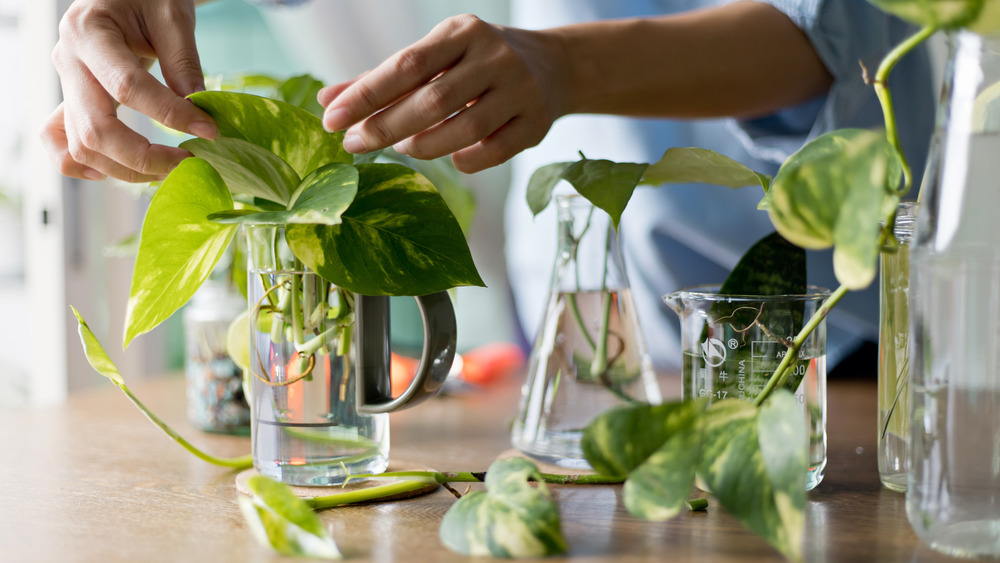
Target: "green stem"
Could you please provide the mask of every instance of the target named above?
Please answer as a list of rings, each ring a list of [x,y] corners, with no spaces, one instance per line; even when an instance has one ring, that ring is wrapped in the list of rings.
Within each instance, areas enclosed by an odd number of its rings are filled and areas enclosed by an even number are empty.
[[[602,294],[603,314],[599,331],[599,337],[595,351],[595,355],[591,367],[591,374],[601,376],[605,373],[608,368],[607,344],[612,300],[611,294],[607,287],[608,264],[610,239],[605,242],[602,278],[601,284],[602,290]]]
[[[401,471],[378,474],[363,474],[350,476],[350,480],[357,479],[395,479],[400,478],[410,480],[416,480],[423,483],[435,482],[440,484],[449,483],[465,482],[469,483],[484,482],[486,478],[487,472],[445,472],[423,471]],[[612,477],[594,474],[577,474],[569,475],[540,473],[542,481],[549,484],[618,484],[624,481],[625,477]]]
[[[252,459],[250,455],[233,458],[219,458],[206,453],[194,446],[182,437],[144,405],[125,385],[116,385],[126,396],[147,418],[185,449],[200,459],[215,465],[237,469],[243,469],[252,467]]]
[[[758,407],[764,402],[775,388],[780,388],[785,382],[791,370],[792,363],[798,358],[799,351],[806,339],[819,324],[826,318],[830,311],[849,290],[846,286],[842,285],[831,294],[817,311],[810,318],[797,335],[789,347],[787,352],[769,379],[765,387],[754,399],[753,404]]]
[[[887,138],[897,155],[899,159],[903,173],[903,184],[895,190],[891,190],[892,195],[904,195],[908,193],[912,185],[912,170],[902,150],[894,110],[894,106],[888,83],[889,76],[896,65],[903,57],[939,30],[939,26],[931,25],[921,29],[898,45],[882,60],[875,76],[874,87],[883,111]]]
[[[427,483],[420,481],[406,480],[373,487],[317,497],[302,499],[313,509],[318,510],[348,504],[374,501],[385,498],[415,491],[425,487]]]

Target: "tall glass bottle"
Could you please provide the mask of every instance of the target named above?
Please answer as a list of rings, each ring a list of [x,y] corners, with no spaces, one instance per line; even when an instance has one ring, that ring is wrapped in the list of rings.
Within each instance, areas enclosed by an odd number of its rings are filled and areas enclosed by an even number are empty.
[[[587,468],[580,444],[583,429],[594,417],[607,408],[633,401],[656,403],[660,402],[660,393],[641,333],[625,270],[619,238],[607,214],[582,197],[573,195],[556,197],[558,217],[558,250],[552,276],[547,308],[533,346],[519,413],[512,430],[512,443],[522,452],[548,462],[567,467]]]
[[[1000,35],[983,36],[963,31],[957,37],[938,181],[929,183],[923,194],[915,239],[911,248],[911,279],[912,359],[910,415],[910,464],[906,504],[909,520],[918,535],[934,549],[961,557],[1000,557],[1000,325],[1000,221],[996,220],[1000,203],[1000,59]]]

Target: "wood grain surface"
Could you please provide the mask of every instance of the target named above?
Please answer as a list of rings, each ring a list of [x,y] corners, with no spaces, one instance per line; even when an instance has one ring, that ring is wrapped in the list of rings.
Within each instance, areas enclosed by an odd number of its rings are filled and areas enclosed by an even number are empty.
[[[235,472],[210,466],[181,449],[141,415],[115,388],[109,387],[75,395],[61,407],[0,411],[0,562],[126,561],[211,562],[285,560],[254,543],[236,504]],[[877,478],[875,451],[875,386],[873,381],[831,381],[829,385],[829,461],[824,482],[808,496],[805,554],[809,562],[843,562],[950,561],[921,544],[906,521],[904,496],[881,488]],[[707,512],[686,513],[667,523],[645,522],[631,516],[622,507],[620,486],[576,486],[552,486],[560,507],[564,533],[571,549],[566,559],[585,561],[781,561],[777,552],[745,530],[712,501]],[[446,471],[485,470],[496,456],[509,449],[508,425],[517,408],[518,381],[510,381],[485,391],[441,398],[391,416],[392,456]],[[433,493],[406,500],[324,510],[320,514],[349,561],[468,561],[444,548],[437,537],[440,519],[456,499],[441,488]],[[135,384],[132,391],[185,437],[217,456],[235,456],[249,452],[249,438],[202,434],[185,422],[183,377],[172,376]]]

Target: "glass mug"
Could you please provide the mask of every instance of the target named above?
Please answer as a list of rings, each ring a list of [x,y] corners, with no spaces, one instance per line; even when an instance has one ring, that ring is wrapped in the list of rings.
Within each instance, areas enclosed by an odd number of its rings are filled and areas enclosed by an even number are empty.
[[[356,295],[334,285],[301,265],[285,244],[283,229],[273,225],[253,225],[246,227],[248,242],[248,291],[250,331],[250,358],[251,434],[254,465],[258,472],[288,484],[313,486],[340,484],[351,474],[378,473],[387,469],[389,450],[388,412],[416,405],[436,394],[450,371],[456,347],[456,321],[450,297],[444,292],[416,297],[425,335],[419,366],[411,384],[395,398],[391,397],[389,297]]]

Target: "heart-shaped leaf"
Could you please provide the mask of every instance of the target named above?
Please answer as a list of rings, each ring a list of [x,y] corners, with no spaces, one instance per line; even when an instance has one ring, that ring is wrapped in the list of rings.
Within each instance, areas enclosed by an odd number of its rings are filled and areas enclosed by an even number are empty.
[[[301,499],[294,494],[288,486],[261,475],[256,475],[249,478],[246,484],[251,494],[250,498],[241,495],[239,502],[241,510],[251,530],[260,544],[285,555],[310,557],[326,559],[343,559],[339,549],[311,508]]]
[[[546,208],[551,200],[553,191],[558,183],[563,180],[564,172],[574,163],[570,162],[561,162],[543,166],[535,170],[530,177],[526,192],[527,203],[534,216]]]
[[[364,164],[357,167],[360,174],[358,192],[353,204],[343,213],[341,225],[290,225],[286,233],[287,244],[303,263],[334,284],[363,295],[423,295],[463,285],[484,286],[476,268],[461,229],[440,195],[426,179],[408,168],[394,164]]]
[[[835,245],[835,264],[838,281],[852,289],[859,289],[868,285],[874,277],[877,253],[881,210],[890,208],[885,200],[896,197],[889,192],[898,185],[901,174],[899,162],[882,133],[868,130],[846,129],[825,134],[810,142],[786,161],[777,174],[766,197],[769,216],[777,231],[792,243],[804,248],[819,249]]]
[[[537,467],[531,462],[521,457],[495,461],[486,472],[486,492],[478,491],[467,494],[456,502],[445,515],[440,528],[440,537],[445,546],[463,555],[505,557],[539,557],[564,553],[568,548],[562,535],[558,509],[542,479]],[[540,481],[533,486],[529,480]]]
[[[358,187],[358,171],[354,166],[342,163],[332,163],[315,171],[304,179],[291,196],[292,205],[288,210],[245,213],[241,211],[214,214],[211,219],[221,223],[290,224],[313,224],[336,225],[341,223],[341,216],[354,200]]]
[[[630,473],[623,487],[623,499],[626,507],[630,513],[647,520],[662,521],[672,518],[686,508],[686,503],[691,493],[697,469],[701,459],[701,436],[699,430],[692,419],[691,427],[674,434],[651,456],[634,471]]]
[[[213,117],[218,125],[221,136],[242,139],[272,152],[292,167],[299,177],[304,177],[321,166],[334,162],[353,163],[353,156],[342,148],[343,134],[339,132],[331,133],[325,131],[319,118],[305,110],[286,103],[249,94],[232,92],[204,91],[189,96],[193,103]]]
[[[196,138],[183,142],[180,146],[196,156],[209,162],[220,174],[233,193],[245,194],[271,201],[287,206],[294,188],[300,184],[300,178],[290,166],[270,151],[241,139],[222,137],[214,141]]]
[[[611,217],[613,226],[617,229],[624,211],[648,164],[642,163],[620,163],[607,160],[597,160],[583,159],[572,164],[563,171],[563,178],[572,184],[579,194],[591,201],[595,206],[605,211]]]
[[[666,150],[660,160],[648,166],[640,183],[656,185],[667,183],[701,183],[736,188],[751,185],[760,185],[765,193],[769,190],[770,176],[759,173],[728,157],[710,150],[694,147],[674,147]]]
[[[214,223],[207,218],[210,214],[233,209],[233,201],[223,179],[208,162],[197,158],[187,158],[170,173],[152,199],[143,224],[126,315],[125,347],[137,336],[153,329],[189,300],[209,275],[233,239],[237,226]]]
[[[777,390],[771,396],[768,405],[759,410],[748,402],[732,399],[716,402],[705,413],[702,435],[702,462],[698,473],[712,493],[729,513],[791,560],[801,561],[804,523],[805,486],[804,478],[807,467],[807,449],[803,414],[796,400],[786,390]],[[764,420],[760,420],[760,413],[769,411]]]
[[[611,476],[626,476],[653,455],[669,438],[690,428],[698,415],[707,406],[704,401],[666,403],[658,405],[631,405],[610,409],[599,415],[585,428],[581,444],[586,459],[593,469],[599,473]]]

